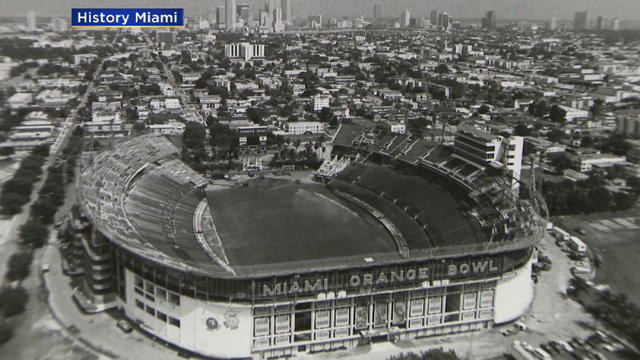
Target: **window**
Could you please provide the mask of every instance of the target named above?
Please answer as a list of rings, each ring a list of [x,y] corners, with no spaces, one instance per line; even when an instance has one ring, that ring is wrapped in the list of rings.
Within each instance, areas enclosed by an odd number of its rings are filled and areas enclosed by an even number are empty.
[[[157,318],[162,321],[165,322],[167,321],[167,315],[159,311],[156,314]]]
[[[139,288],[135,287],[137,288],[134,288],[134,290],[138,295],[143,296],[144,296],[144,295],[143,291]]]
[[[180,305],[180,295],[170,292],[169,293],[168,301],[173,304],[178,305]]]
[[[138,307],[140,309],[144,309],[144,303],[141,301],[136,299],[135,301],[136,307]]]
[[[277,334],[290,332],[290,315],[286,314],[288,315],[279,315],[275,317],[275,330]]]
[[[270,318],[268,317],[261,317],[259,318],[255,318],[254,321],[254,336],[259,336],[268,335],[270,332]]]
[[[316,328],[320,329],[321,328],[326,328],[330,326],[330,317],[329,310],[322,310],[316,312],[316,316],[315,321],[316,319]]]
[[[154,316],[155,316],[155,309],[149,306],[146,306],[146,312],[151,315]]]
[[[177,319],[172,317],[169,317],[169,324],[175,326],[179,328],[180,326],[180,320]]]
[[[438,297],[430,297],[429,299],[428,312],[429,314],[433,314],[440,313],[441,311],[441,297],[437,296]]]
[[[145,290],[149,293],[153,294],[155,293],[154,291],[155,289],[151,282],[146,282],[145,286]]]
[[[155,298],[151,295],[147,293],[145,296],[145,298],[153,302],[155,302]]]
[[[415,300],[411,300],[410,311],[410,316],[413,317],[422,316],[424,313],[424,299],[413,299]]]
[[[161,288],[157,288],[156,296],[161,299],[164,300],[166,300],[167,296],[167,291]]]
[[[463,309],[466,310],[474,309],[476,306],[476,293],[474,292],[472,293],[465,293],[464,296],[463,305]]]
[[[134,282],[135,280],[135,286],[141,288],[143,287],[143,281],[140,277],[136,276]]]
[[[347,306],[343,308],[339,308],[335,309],[335,326],[344,326],[349,325],[350,315],[350,310]]]

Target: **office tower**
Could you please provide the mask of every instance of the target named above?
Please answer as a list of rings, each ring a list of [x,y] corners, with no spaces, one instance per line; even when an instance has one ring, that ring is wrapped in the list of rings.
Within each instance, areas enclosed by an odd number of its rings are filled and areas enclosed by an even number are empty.
[[[557,28],[557,21],[556,17],[552,17],[546,24],[546,30],[553,31],[555,31]]]
[[[218,29],[222,28],[222,24],[226,23],[225,22],[225,10],[223,6],[219,6],[217,7],[216,8],[216,21],[217,27]]]
[[[236,24],[236,0],[226,0],[225,3],[225,26],[227,30],[232,30],[235,28]]]
[[[264,10],[260,10],[259,15],[259,26],[262,27],[268,27],[269,25],[269,15],[268,11]]]
[[[282,10],[283,15],[282,17],[284,22],[287,23],[292,23],[293,21],[291,4],[292,6],[292,0],[281,0]]]
[[[160,44],[165,44],[170,45],[176,43],[177,39],[177,34],[176,32],[168,31],[159,31],[157,32],[156,33],[156,42]]]
[[[36,24],[36,15],[34,11],[28,11],[26,14],[26,24],[27,30],[32,31],[36,30],[37,29]]]
[[[51,26],[52,30],[56,32],[64,32],[68,30],[68,23],[66,19],[60,18],[54,18],[52,21]]]
[[[405,28],[409,27],[410,21],[410,14],[409,10],[405,9],[402,16],[401,23],[402,27]]]
[[[249,21],[250,13],[250,5],[246,4],[241,4],[237,5],[237,13],[238,19],[242,20],[245,26],[246,25],[247,25]]]
[[[284,31],[284,24],[282,21],[282,9],[280,8],[275,8],[272,13],[273,15],[273,24],[272,24],[274,32],[280,32]]]
[[[584,11],[582,12],[576,12],[574,16],[574,30],[586,30],[588,27],[589,20],[589,16],[588,11]]]
[[[606,28],[606,18],[603,16],[598,16],[597,18],[596,29],[599,31],[605,30]]]
[[[438,15],[438,20],[437,22],[439,27],[445,30],[449,30],[451,26],[451,22],[452,20],[448,13],[447,12],[443,12]]]
[[[375,4],[374,7],[374,19],[378,20],[383,18],[383,9],[382,5],[378,4]]]
[[[436,10],[432,10],[430,14],[430,19],[432,26],[437,26],[438,24],[438,11]]]
[[[310,28],[314,29],[318,29],[322,28],[322,15],[313,15],[315,16],[310,16],[308,17],[308,21]]]
[[[620,19],[616,17],[617,18],[613,18],[611,22],[611,30],[616,31],[620,30]]]
[[[482,27],[486,29],[495,29],[496,27],[496,19],[495,12],[493,11],[488,11],[485,16],[481,21]]]

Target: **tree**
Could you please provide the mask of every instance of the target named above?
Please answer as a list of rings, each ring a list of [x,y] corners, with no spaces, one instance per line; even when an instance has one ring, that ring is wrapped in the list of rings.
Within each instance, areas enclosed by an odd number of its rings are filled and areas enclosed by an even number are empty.
[[[480,114],[489,114],[490,112],[490,107],[488,105],[484,104],[483,104],[479,107],[478,112]]]
[[[550,130],[546,135],[549,140],[553,142],[557,142],[562,139],[566,137],[566,135],[562,130],[555,128],[554,128]]]
[[[555,123],[564,123],[566,120],[566,114],[567,114],[566,110],[565,110],[559,106],[554,104],[551,108],[550,111],[550,120]]]
[[[535,116],[539,117],[543,117],[547,115],[549,111],[549,107],[548,103],[544,100],[534,102],[529,105],[529,113],[530,113]]]
[[[6,279],[11,282],[15,281],[22,280],[29,276],[30,272],[30,267],[32,263],[33,259],[33,254],[29,251],[23,251],[12,254],[8,262],[8,269],[5,275]]]
[[[0,309],[5,317],[9,317],[20,314],[26,309],[26,305],[28,301],[28,294],[26,290],[22,287],[12,288],[4,287],[0,292]]]
[[[388,360],[460,360],[454,351],[450,351],[446,352],[441,349],[432,349],[420,353],[419,355],[411,352],[407,353],[403,353],[399,355],[395,355],[391,356]]]
[[[195,170],[199,172],[204,172],[206,168],[206,162],[208,161],[208,157],[205,146],[206,136],[206,130],[201,124],[194,122],[187,122],[182,137],[183,146],[182,159]]]
[[[247,109],[247,116],[249,120],[256,124],[262,124],[263,120],[263,118],[261,112],[257,109],[253,107],[251,107]]]
[[[29,219],[27,222],[20,227],[20,237],[22,241],[22,244],[36,248],[40,248],[46,243],[48,235],[48,230],[47,226],[33,219]]]
[[[449,73],[449,69],[446,64],[439,64],[435,69],[438,74],[445,74]]]
[[[514,129],[514,134],[517,136],[527,136],[531,135],[531,130],[528,126],[521,122],[517,124]]]
[[[322,108],[318,116],[321,122],[325,123],[331,121],[335,116],[333,112],[330,107],[324,107],[326,108]]]
[[[14,215],[18,213],[22,210],[22,206],[28,202],[29,200],[28,196],[13,192],[4,193],[4,191],[0,199],[1,213],[8,215]]]
[[[54,216],[57,209],[55,205],[51,203],[51,201],[46,198],[40,198],[32,205],[31,210],[31,215],[35,218],[39,220],[43,224],[48,225],[52,224],[54,220]]]
[[[551,165],[556,169],[558,173],[562,173],[562,171],[571,167],[571,162],[569,158],[564,154],[562,154],[562,155],[554,157],[551,161]]]
[[[631,144],[627,142],[625,136],[621,134],[614,133],[605,140],[600,147],[603,152],[612,153],[618,155],[625,156],[631,148]]]

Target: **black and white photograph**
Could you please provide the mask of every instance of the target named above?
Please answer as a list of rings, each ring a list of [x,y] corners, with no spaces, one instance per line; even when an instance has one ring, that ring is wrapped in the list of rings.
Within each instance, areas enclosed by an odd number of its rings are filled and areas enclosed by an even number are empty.
[[[0,15],[0,360],[268,360],[640,360],[640,0],[2,0]]]

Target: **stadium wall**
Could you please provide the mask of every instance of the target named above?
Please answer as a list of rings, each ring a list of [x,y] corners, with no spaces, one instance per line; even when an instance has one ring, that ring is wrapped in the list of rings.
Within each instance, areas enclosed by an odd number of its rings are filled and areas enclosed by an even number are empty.
[[[494,320],[496,324],[506,323],[518,319],[521,315],[525,313],[533,300],[534,294],[534,284],[531,277],[533,257],[527,264],[516,270],[512,274],[505,274],[496,287]]]

